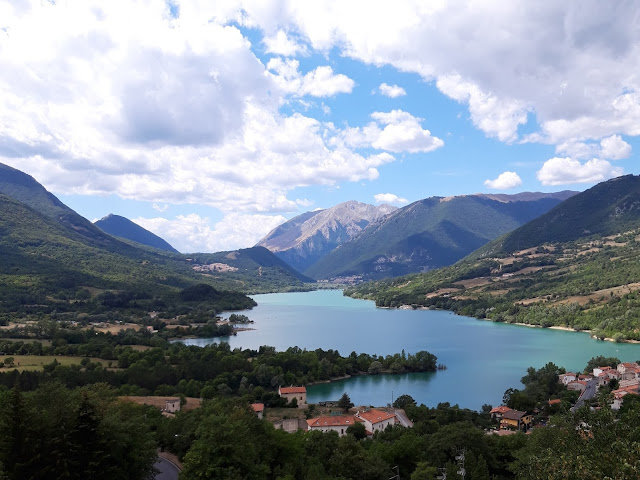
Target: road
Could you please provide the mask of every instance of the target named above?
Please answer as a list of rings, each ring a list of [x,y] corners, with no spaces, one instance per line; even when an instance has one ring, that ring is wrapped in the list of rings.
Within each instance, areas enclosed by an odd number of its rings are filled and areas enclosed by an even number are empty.
[[[174,464],[163,458],[158,457],[156,462],[153,466],[160,472],[155,476],[155,480],[178,480],[178,478],[180,471]]]
[[[401,425],[408,428],[413,427],[413,423],[406,415],[405,411],[401,409],[395,409],[394,412],[399,420]]]
[[[588,382],[585,390],[583,391],[575,405],[572,407],[571,411],[575,411],[582,407],[585,401],[589,400],[594,397],[596,393],[597,379],[593,379]]]

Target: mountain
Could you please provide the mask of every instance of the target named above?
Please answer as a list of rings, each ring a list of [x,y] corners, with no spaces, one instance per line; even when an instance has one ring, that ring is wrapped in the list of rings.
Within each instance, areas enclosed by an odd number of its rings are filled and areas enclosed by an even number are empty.
[[[117,249],[122,247],[122,242],[118,241],[95,226],[88,220],[78,214],[63,203],[56,197],[48,191],[32,177],[16,169],[0,163],[0,192],[20,202],[41,214],[72,230],[92,242],[97,243],[106,248],[113,248]]]
[[[266,248],[259,246],[249,248],[223,252],[190,254],[188,260],[192,263],[194,270],[215,280],[224,280],[234,285],[238,290],[251,292],[256,290],[261,284],[266,282],[279,291],[288,291],[309,290],[309,286],[304,287],[305,283],[315,282],[297,271]]]
[[[170,244],[163,239],[126,218],[118,215],[111,214],[93,223],[98,227],[105,232],[111,235],[127,239],[138,243],[169,252],[178,253]]]
[[[619,341],[640,339],[640,176],[627,175],[601,183],[568,199],[548,212],[490,243],[453,265],[428,272],[365,284],[349,290],[347,294],[361,298],[374,299],[379,306],[395,307],[409,305],[447,309],[462,314],[500,322],[521,323],[544,327],[560,326],[578,330],[590,330],[596,338],[611,338]]]
[[[447,197],[432,197],[412,203],[369,225],[357,236],[350,241],[341,245],[305,270],[305,274],[317,279],[353,277],[368,280],[403,275],[408,273],[425,271],[454,263],[489,241],[544,213],[576,192],[564,191],[555,193],[528,192],[515,195],[488,195],[482,194]]]
[[[92,241],[66,224],[44,215],[21,202],[4,194],[0,194],[0,258],[3,265],[3,283],[17,287],[47,292],[57,292],[86,286],[104,289],[130,288],[134,286],[138,289],[186,286],[195,280],[184,276],[190,273],[187,264],[182,269],[178,262],[169,257],[162,257],[145,250],[139,250],[122,242],[120,252],[115,252],[116,248],[106,249],[98,242]],[[117,240],[113,239],[113,246],[117,245]]]
[[[106,291],[135,292],[136,298],[173,295],[180,289],[199,283],[209,283],[218,290],[237,290],[247,293],[263,293],[286,289],[307,289],[300,274],[287,266],[282,267],[280,260],[267,250],[254,254],[252,263],[256,268],[246,268],[229,275],[222,274],[214,276],[195,265],[192,258],[179,254],[155,249],[119,239],[106,233],[62,203],[29,175],[0,163],[0,266],[0,310],[6,305],[6,294],[10,290],[19,303],[44,304],[54,302],[53,298],[68,299],[89,290],[93,295]]]
[[[267,248],[298,271],[303,272],[338,246],[358,236],[368,225],[381,219],[398,209],[389,205],[375,206],[354,201],[348,201],[327,209],[304,213],[295,217],[274,229],[255,245]]]
[[[640,176],[626,175],[599,184],[586,191],[567,200],[560,205],[511,233],[501,242],[500,247],[504,252],[511,252],[549,242],[565,242],[592,235],[609,235],[636,228],[640,217]]]

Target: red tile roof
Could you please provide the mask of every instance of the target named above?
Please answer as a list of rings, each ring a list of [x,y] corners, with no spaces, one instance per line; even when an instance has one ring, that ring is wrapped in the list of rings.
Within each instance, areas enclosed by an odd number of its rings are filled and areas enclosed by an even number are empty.
[[[318,428],[330,426],[348,426],[353,425],[360,421],[353,416],[326,416],[306,420],[309,428]]]
[[[494,408],[489,412],[492,413],[504,413],[511,410],[509,407],[503,406],[499,406]]]
[[[252,406],[251,407],[256,413],[264,411],[264,404],[262,403],[254,403],[250,405]]]
[[[561,403],[561,399],[552,399],[548,401],[549,406],[550,405],[559,404]]]
[[[292,387],[280,387],[279,391],[280,391],[281,394],[289,394],[306,393],[306,389],[304,386],[300,387],[296,387],[290,386]]]
[[[519,420],[523,417],[527,415],[527,413],[525,412],[514,410],[510,410],[509,412],[505,412],[503,418],[514,420]]]
[[[374,424],[391,419],[396,417],[396,415],[374,409],[371,409],[367,411],[358,412],[356,415],[361,418],[368,421],[372,424]]]

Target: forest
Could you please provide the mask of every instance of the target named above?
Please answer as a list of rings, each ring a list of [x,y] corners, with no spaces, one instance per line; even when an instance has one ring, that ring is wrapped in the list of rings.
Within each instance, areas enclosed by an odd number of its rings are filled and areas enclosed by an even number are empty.
[[[574,241],[543,245],[520,252],[506,254],[493,252],[491,244],[454,265],[429,272],[360,285],[345,290],[345,295],[375,300],[377,306],[392,307],[408,305],[450,310],[459,314],[498,322],[521,323],[545,327],[564,326],[579,331],[589,330],[598,339],[610,338],[616,341],[640,340],[640,293],[637,281],[640,276],[640,231],[636,230],[605,238],[597,235]]]
[[[172,346],[133,353],[130,347],[117,346],[119,367],[127,384],[108,383],[94,363],[85,361],[75,369],[48,364],[42,373],[12,371],[0,374],[0,479],[98,478],[150,479],[157,448],[176,454],[184,466],[180,479],[271,479],[275,480],[314,479],[389,479],[396,475],[414,480],[434,479],[445,471],[448,478],[455,479],[460,466],[455,457],[464,451],[467,480],[511,479],[570,479],[637,478],[640,467],[640,401],[626,401],[618,414],[605,407],[592,411],[586,406],[574,413],[568,409],[576,396],[556,381],[563,369],[550,363],[540,369],[530,368],[522,379],[524,388],[505,391],[506,405],[534,410],[541,426],[528,434],[520,433],[504,436],[486,434],[497,426],[489,414],[490,404],[476,412],[443,402],[435,407],[419,405],[408,395],[400,395],[393,405],[404,410],[414,422],[413,428],[391,427],[368,438],[354,428],[341,438],[337,433],[305,432],[289,433],[276,429],[269,421],[259,419],[249,407],[251,401],[275,399],[273,383],[286,378],[295,379],[324,362],[339,368],[365,367],[374,357],[356,353],[344,358],[336,352],[307,352],[295,348],[279,353],[266,346],[257,351],[231,351],[222,344],[209,348]],[[147,374],[159,374],[160,365],[179,365],[176,387],[167,383],[157,391],[202,395],[202,407],[165,417],[156,407],[142,406],[118,399],[123,393],[148,391],[152,384],[143,384]],[[420,368],[419,360],[407,355],[407,368]],[[236,390],[232,372],[245,370]],[[618,359],[598,359],[592,359],[589,366]],[[400,355],[377,362],[402,361]],[[606,390],[594,405],[608,400]],[[559,404],[549,405],[548,398],[560,398]],[[213,383],[198,379],[213,377]]]

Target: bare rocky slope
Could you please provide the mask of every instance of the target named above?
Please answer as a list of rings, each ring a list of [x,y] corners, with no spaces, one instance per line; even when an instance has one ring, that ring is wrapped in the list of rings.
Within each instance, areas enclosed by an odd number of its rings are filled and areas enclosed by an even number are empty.
[[[304,213],[295,217],[274,229],[256,245],[267,248],[298,271],[303,272],[338,246],[355,238],[368,226],[379,221],[398,209],[389,205],[376,206],[355,201],[348,201],[327,209]]]
[[[575,193],[566,191],[553,193],[526,192],[514,195],[494,194],[480,194],[445,197],[433,197],[417,201],[369,224],[357,235],[338,246],[304,270],[305,274],[316,279],[335,279],[339,281],[356,281],[378,279],[425,271],[454,263],[488,242],[543,214]]]

